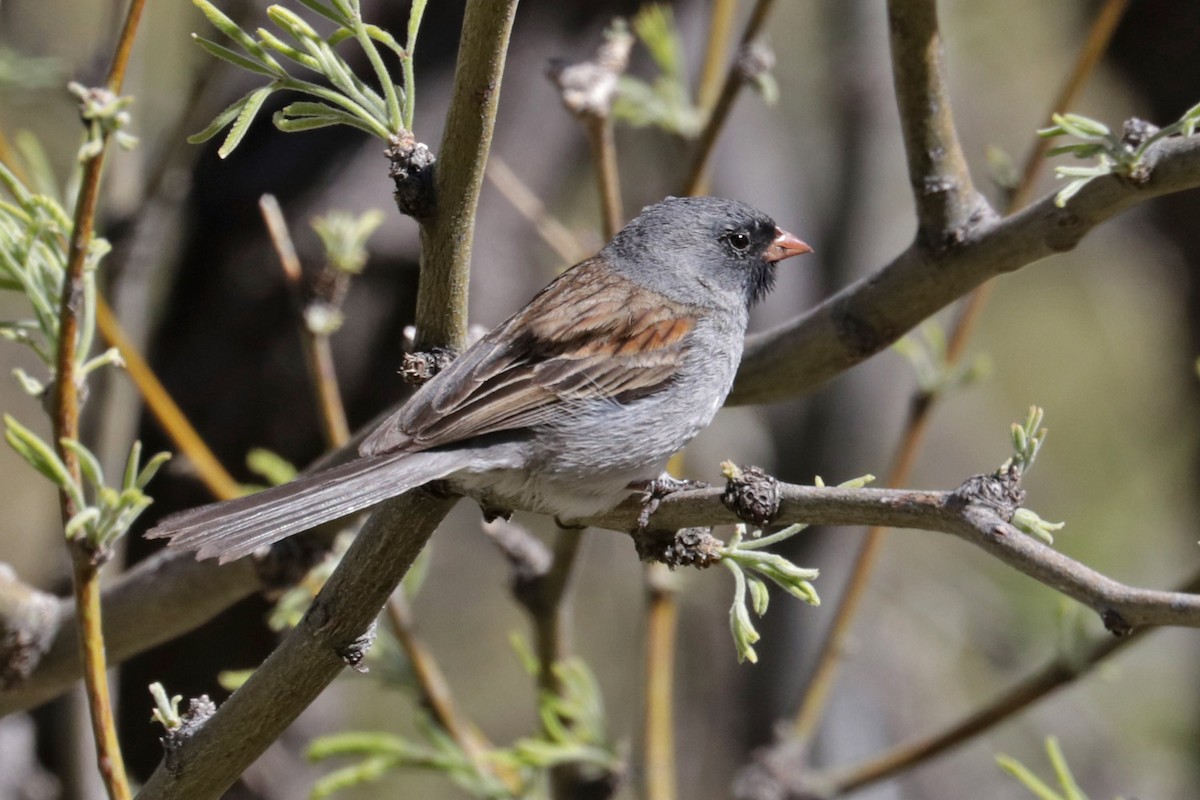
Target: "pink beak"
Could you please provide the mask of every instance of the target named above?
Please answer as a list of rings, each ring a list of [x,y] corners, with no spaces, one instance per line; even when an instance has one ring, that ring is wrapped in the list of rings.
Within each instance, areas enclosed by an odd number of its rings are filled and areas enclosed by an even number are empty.
[[[814,252],[812,247],[792,234],[777,228],[775,238],[768,247],[764,257],[766,261],[773,263],[798,255]]]

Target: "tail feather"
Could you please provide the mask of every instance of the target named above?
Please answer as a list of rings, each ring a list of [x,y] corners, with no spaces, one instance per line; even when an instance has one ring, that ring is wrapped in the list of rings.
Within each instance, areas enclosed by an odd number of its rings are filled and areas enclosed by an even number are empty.
[[[200,559],[217,556],[222,563],[245,556],[257,549],[319,525],[358,512],[431,481],[446,477],[463,466],[463,454],[451,452],[427,452],[362,458],[308,475],[252,495],[207,505],[170,515],[147,533],[147,538],[167,538],[171,548],[195,551]]]

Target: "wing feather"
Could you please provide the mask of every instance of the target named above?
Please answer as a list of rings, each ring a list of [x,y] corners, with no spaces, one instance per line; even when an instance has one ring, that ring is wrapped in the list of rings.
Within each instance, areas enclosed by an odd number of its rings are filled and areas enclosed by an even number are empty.
[[[524,309],[488,334],[429,382],[363,442],[360,452],[365,455],[424,450],[496,432],[516,430],[542,423],[567,406],[598,398],[623,404],[653,392],[674,377],[700,310],[645,289],[591,259],[574,267],[544,289]]]

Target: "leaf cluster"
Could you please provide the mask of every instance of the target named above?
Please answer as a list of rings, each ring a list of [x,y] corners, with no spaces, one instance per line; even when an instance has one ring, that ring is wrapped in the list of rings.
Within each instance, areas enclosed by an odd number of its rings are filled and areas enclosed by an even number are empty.
[[[387,141],[413,128],[414,96],[412,57],[426,0],[416,0],[412,4],[406,42],[403,48],[390,33],[363,20],[359,0],[300,0],[303,6],[320,18],[321,23],[333,23],[334,29],[324,36],[300,14],[276,4],[269,7],[266,14],[280,34],[259,27],[252,35],[207,0],[192,0],[216,29],[236,45],[236,50],[195,34],[193,39],[210,54],[247,71],[269,78],[269,83],[249,92],[220,113],[206,129],[189,138],[190,143],[204,142],[229,126],[229,132],[217,153],[224,158],[236,148],[270,95],[282,90],[295,92],[312,99],[294,101],[274,114],[273,123],[287,133],[345,124]],[[355,73],[335,48],[345,40],[353,40],[361,47],[371,66],[378,89]],[[380,48],[398,58],[403,80],[397,84],[386,65]],[[325,84],[292,73],[295,68],[325,80]]]
[[[1071,179],[1055,197],[1057,207],[1064,207],[1068,200],[1095,178],[1115,173],[1139,182],[1147,178],[1143,157],[1153,144],[1166,137],[1180,135],[1184,137],[1191,137],[1200,123],[1200,103],[1185,112],[1179,120],[1160,129],[1143,123],[1135,127],[1140,129],[1137,136],[1118,137],[1102,122],[1082,115],[1070,113],[1052,115],[1052,126],[1038,131],[1038,135],[1044,138],[1071,136],[1083,141],[1054,147],[1047,151],[1047,157],[1068,154],[1078,159],[1097,159],[1094,165],[1075,167],[1060,166],[1055,168],[1057,177]]]

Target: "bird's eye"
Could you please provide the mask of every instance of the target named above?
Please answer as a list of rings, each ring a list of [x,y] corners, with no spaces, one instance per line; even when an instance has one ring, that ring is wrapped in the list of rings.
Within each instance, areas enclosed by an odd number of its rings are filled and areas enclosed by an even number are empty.
[[[750,246],[750,237],[748,233],[744,231],[734,231],[726,234],[724,238],[733,249],[739,253],[743,253],[747,252]]]

